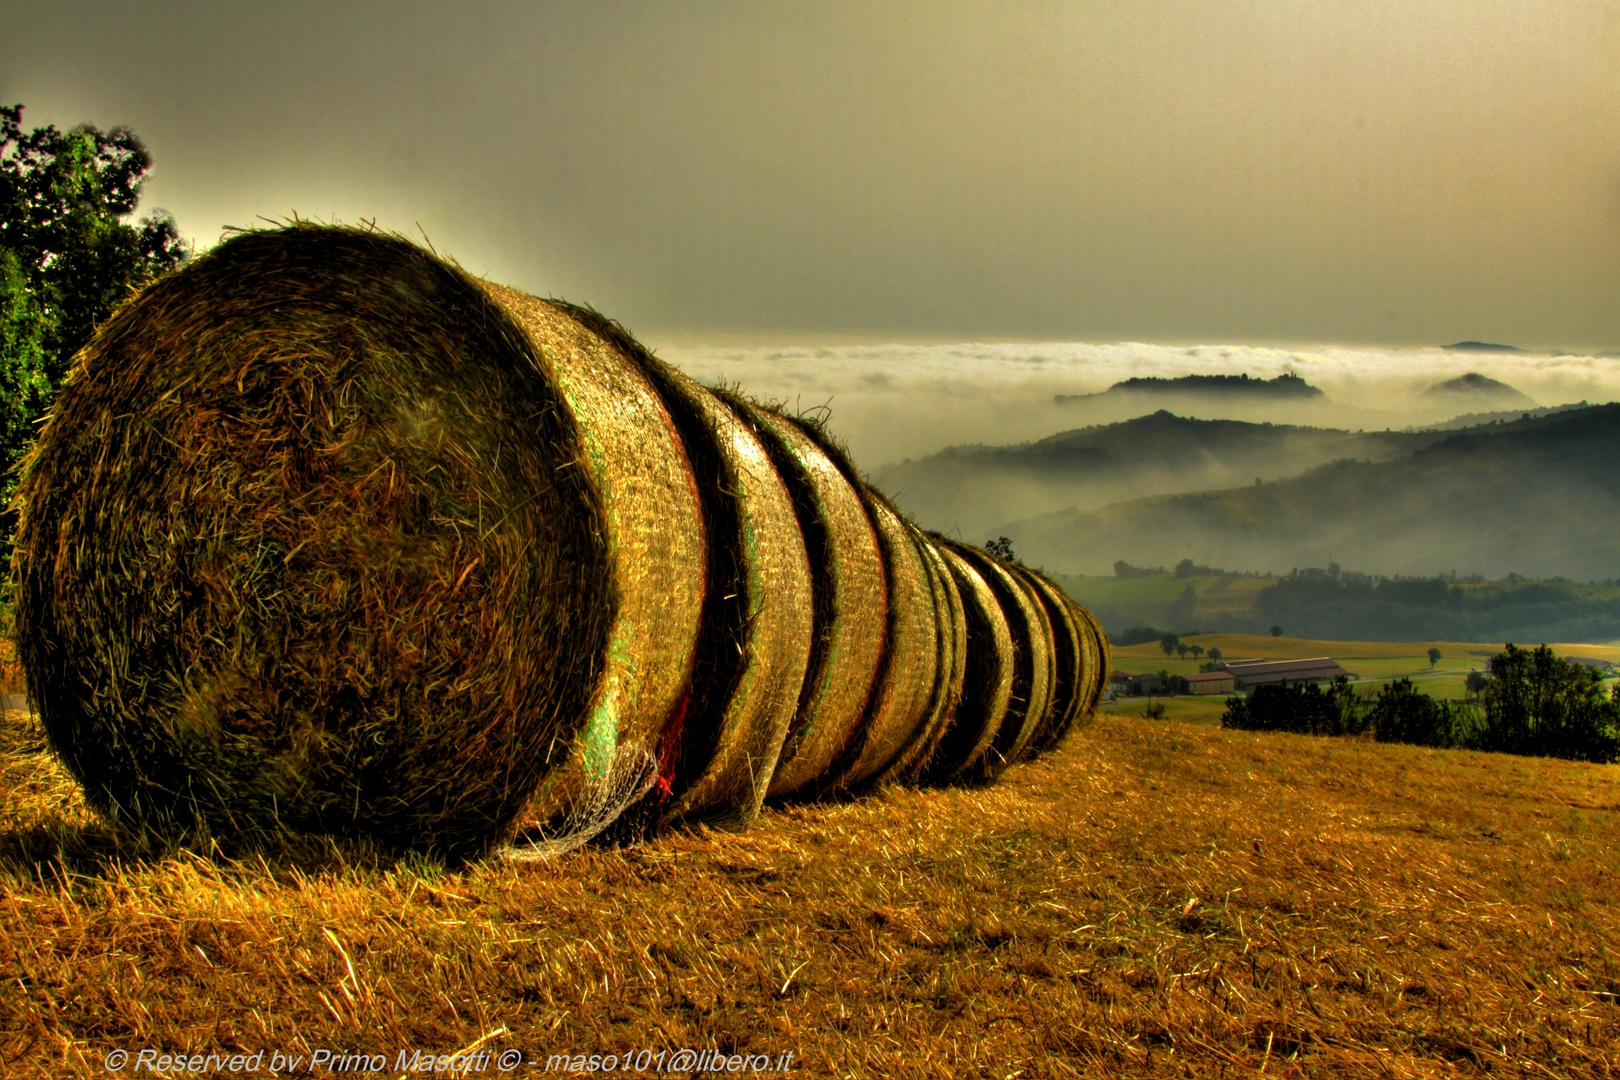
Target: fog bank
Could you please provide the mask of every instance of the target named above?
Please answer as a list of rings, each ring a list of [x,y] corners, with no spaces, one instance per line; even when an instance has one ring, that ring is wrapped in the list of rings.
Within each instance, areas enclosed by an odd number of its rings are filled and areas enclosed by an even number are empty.
[[[1203,419],[1225,418],[1369,430],[1439,422],[1476,409],[1465,397],[1449,400],[1422,393],[1435,384],[1475,371],[1512,386],[1544,406],[1620,399],[1620,357],[1323,347],[1279,348],[1261,346],[1047,343],[882,344],[811,346],[708,346],[686,343],[658,345],[658,353],[704,383],[736,385],[760,400],[778,400],[797,410],[828,407],[832,431],[846,442],[863,470],[926,455],[951,445],[1022,443],[1086,425],[1115,422],[1161,408]],[[1267,379],[1294,372],[1326,393],[1320,404],[1266,401],[1239,404],[1228,398],[1143,400],[1142,396],[1057,403],[1057,396],[1093,394],[1131,377],[1171,378],[1191,374],[1244,374]]]

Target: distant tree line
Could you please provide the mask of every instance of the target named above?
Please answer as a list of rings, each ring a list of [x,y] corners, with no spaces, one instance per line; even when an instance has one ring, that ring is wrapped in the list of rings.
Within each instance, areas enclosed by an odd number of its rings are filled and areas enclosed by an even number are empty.
[[[1222,728],[1324,735],[1357,735],[1371,732],[1378,741],[1610,763],[1620,761],[1620,687],[1606,695],[1600,675],[1592,668],[1557,657],[1545,644],[1531,651],[1508,644],[1504,651],[1491,658],[1489,675],[1469,684],[1477,699],[1460,701],[1437,700],[1416,690],[1410,679],[1397,679],[1372,696],[1356,693],[1343,675],[1326,689],[1314,684],[1263,684],[1247,695],[1228,698]]]
[[[1143,567],[1133,565],[1124,560],[1118,560],[1113,565],[1114,576],[1119,579],[1135,579],[1172,574],[1177,578],[1200,577],[1270,577],[1269,573],[1239,571],[1202,565],[1189,558],[1183,558],[1171,571],[1163,567]]]
[[[1394,640],[1609,640],[1620,636],[1620,589],[1608,584],[1579,585],[1566,579],[1534,582],[1514,574],[1502,582],[1459,582],[1452,578],[1383,578],[1342,571],[1334,564],[1327,569],[1297,570],[1256,594],[1254,606],[1256,624],[1273,621],[1289,626],[1296,636],[1327,639]]]

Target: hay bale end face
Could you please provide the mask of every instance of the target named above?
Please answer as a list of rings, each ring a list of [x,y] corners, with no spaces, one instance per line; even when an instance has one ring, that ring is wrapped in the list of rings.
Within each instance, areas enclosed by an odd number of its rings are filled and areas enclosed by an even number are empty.
[[[1089,614],[1043,578],[977,550],[925,537],[866,485],[821,428],[695,385],[598,313],[474,280],[406,241],[366,231],[301,226],[235,237],[123,307],[80,355],[22,475],[14,563],[21,658],[50,743],[103,814],[144,831],[202,830],[252,841],[290,830],[368,835],[387,844],[469,853],[520,830],[540,853],[564,849],[610,826],[627,838],[676,820],[746,824],[766,796],[799,798],[896,782],[986,780],[1091,717],[1107,674],[1108,641]]]
[[[529,338],[476,282],[406,242],[347,230],[297,228],[235,237],[119,310],[80,356],[23,474],[17,543],[18,627],[31,688],[52,745],[102,812],[161,831],[201,824],[222,835],[301,830],[366,833],[393,843],[457,849],[482,845],[507,827],[544,776],[569,755],[600,681],[620,598],[607,542],[609,506],[586,469],[579,425]]]

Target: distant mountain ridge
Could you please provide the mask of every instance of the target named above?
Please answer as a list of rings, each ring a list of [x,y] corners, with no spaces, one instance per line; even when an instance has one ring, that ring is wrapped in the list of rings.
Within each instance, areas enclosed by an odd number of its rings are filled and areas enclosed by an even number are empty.
[[[1539,407],[1535,401],[1512,386],[1476,372],[1468,372],[1463,375],[1431,386],[1425,392],[1425,397],[1446,399],[1452,401],[1494,405],[1499,409],[1519,408],[1532,409]]]
[[[1059,403],[1078,402],[1109,396],[1134,395],[1185,395],[1238,396],[1272,399],[1325,399],[1325,393],[1295,373],[1283,373],[1269,380],[1250,377],[1246,372],[1238,375],[1216,374],[1191,374],[1174,378],[1154,377],[1134,377],[1114,384],[1099,394],[1055,395],[1054,400]]]
[[[1496,577],[1515,572],[1541,577],[1563,575],[1578,579],[1607,579],[1620,572],[1620,541],[1611,525],[1620,513],[1620,405],[1608,404],[1456,432],[1410,433],[1425,442],[1396,457],[1380,461],[1339,460],[1283,480],[1222,490],[1148,497],[1088,511],[1075,508],[1044,514],[1002,527],[1024,559],[1063,573],[1105,573],[1114,560],[1166,565],[1186,556],[1207,564],[1261,568],[1322,565],[1330,552],[1336,560],[1382,574],[1426,575],[1450,569]]]
[[[1474,341],[1470,340],[1442,346],[1440,347],[1449,351],[1482,352],[1509,353],[1522,353],[1527,351],[1512,345]]]

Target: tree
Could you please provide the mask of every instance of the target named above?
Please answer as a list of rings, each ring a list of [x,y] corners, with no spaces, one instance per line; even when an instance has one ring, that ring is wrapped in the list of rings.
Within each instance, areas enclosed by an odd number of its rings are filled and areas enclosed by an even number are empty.
[[[1222,657],[1222,651],[1217,647],[1211,647],[1208,651],[1208,656],[1212,662],[1218,662]]]
[[[190,256],[171,217],[160,211],[131,225],[124,221],[135,213],[152,158],[136,135],[122,127],[103,132],[88,124],[64,133],[51,125],[23,134],[20,105],[0,108],[0,472],[8,474],[32,438],[34,421],[44,413],[78,349],[87,343],[95,329],[134,288],[182,264]]]
[[[1273,624],[1270,628],[1270,634],[1274,637],[1280,637],[1283,633],[1283,628],[1281,625]]]
[[[1173,633],[1167,633],[1160,639],[1160,646],[1162,650],[1167,658],[1173,654],[1179,644],[1179,639],[1177,635]]]
[[[1486,721],[1479,749],[1610,763],[1620,758],[1620,703],[1603,691],[1601,676],[1594,669],[1559,658],[1545,644],[1530,652],[1508,643],[1503,652],[1492,657],[1482,695]]]
[[[1427,655],[1431,665],[1431,669],[1437,664],[1438,660],[1442,658],[1441,650],[1436,647],[1430,647],[1427,651]]]
[[[1190,646],[1190,650],[1195,659],[1199,659],[1205,652],[1204,648],[1200,645],[1193,644],[1195,645]]]
[[[1001,536],[995,539],[987,541],[983,549],[990,554],[1007,562],[1018,562],[1011,540],[1005,536]]]
[[[1370,720],[1375,729],[1375,738],[1381,742],[1393,742],[1443,748],[1464,744],[1469,737],[1466,713],[1447,701],[1438,701],[1418,691],[1409,678],[1400,678],[1381,689],[1370,713]]]
[[[1175,648],[1178,657],[1184,659],[1190,650],[1190,647],[1186,643],[1178,642]]]

